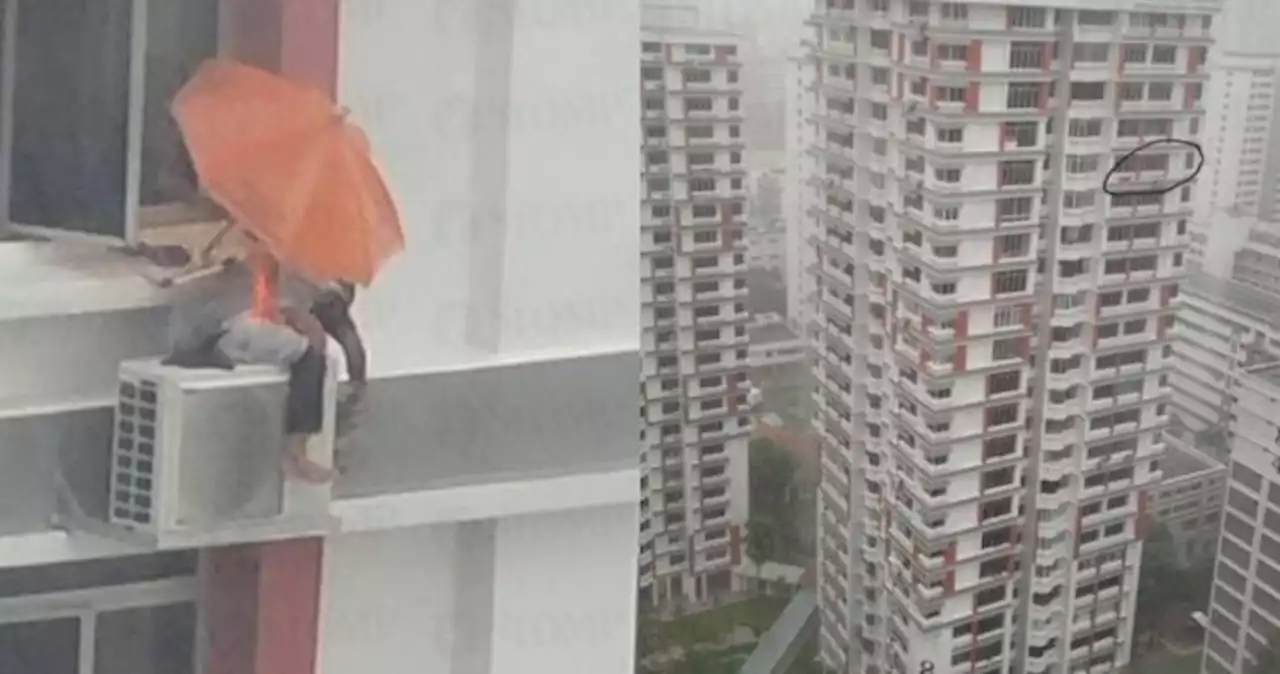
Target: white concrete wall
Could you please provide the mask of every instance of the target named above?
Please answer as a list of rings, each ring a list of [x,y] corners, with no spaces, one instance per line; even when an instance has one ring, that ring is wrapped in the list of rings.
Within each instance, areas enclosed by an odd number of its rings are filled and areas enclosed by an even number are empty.
[[[478,522],[349,534],[327,541],[322,595],[318,674],[545,674],[588,672],[595,674],[631,674],[634,668],[636,535],[639,506],[625,505],[509,517],[490,525]]]
[[[395,674],[426,671],[423,666],[431,662],[430,672],[448,672],[454,607],[454,556],[457,527],[451,524],[429,527],[351,534],[329,539],[325,547],[317,674],[359,674],[376,671],[382,674]]]
[[[356,305],[367,332],[374,374],[420,369],[543,350],[580,351],[637,347],[640,330],[635,306],[638,289],[637,156],[639,91],[635,84],[639,45],[639,5],[632,0],[372,0],[342,3],[339,98],[366,129],[399,204],[408,246]]]
[[[811,300],[806,299],[812,293],[814,282],[805,268],[813,261],[814,253],[807,241],[812,219],[806,212],[812,201],[812,188],[805,183],[813,176],[813,159],[806,154],[815,141],[813,127],[808,117],[814,113],[814,94],[808,90],[816,78],[814,65],[801,58],[802,52],[797,51],[788,65],[785,115],[786,119],[785,151],[786,173],[783,198],[783,213],[785,232],[785,287],[787,302],[787,318],[789,325],[799,328],[807,322],[812,314]]]
[[[638,549],[636,539],[640,513],[637,505],[511,518],[498,523],[493,674],[561,674],[565,672],[590,672],[594,674],[631,674],[634,670],[635,592]]]

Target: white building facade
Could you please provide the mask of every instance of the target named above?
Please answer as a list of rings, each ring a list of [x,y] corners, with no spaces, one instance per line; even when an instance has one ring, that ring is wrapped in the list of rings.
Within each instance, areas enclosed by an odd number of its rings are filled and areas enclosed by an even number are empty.
[[[840,672],[1007,672],[1103,672],[1127,664],[1146,501],[1160,478],[1161,432],[1169,415],[1172,311],[1190,240],[1194,187],[1157,195],[1106,195],[1102,177],[1120,156],[1152,137],[1199,138],[1212,3],[1057,2],[1038,6],[1010,3],[829,0],[819,3],[813,16],[816,135],[812,149],[819,336],[815,338],[818,428],[824,440],[819,518],[819,585],[822,659]],[[1120,177],[1129,190],[1194,169],[1193,152],[1171,145],[1129,162]]]
[[[1231,44],[1223,44],[1211,55],[1208,66],[1212,81],[1206,92],[1205,164],[1197,208],[1207,214],[1234,210],[1242,215],[1273,219],[1276,214],[1276,197],[1280,189],[1280,158],[1273,158],[1277,144],[1272,140],[1278,102],[1276,86],[1280,78],[1280,52],[1268,54],[1251,54],[1234,51]]]
[[[366,417],[350,440],[351,464],[330,488],[305,489],[279,476],[284,374],[262,370],[182,374],[151,364],[167,392],[159,402],[120,377],[121,362],[164,356],[169,310],[182,293],[145,281],[146,263],[97,240],[10,236],[9,224],[61,226],[14,216],[30,178],[5,169],[0,245],[0,534],[0,668],[47,674],[353,674],[433,671],[480,674],[584,671],[629,674],[634,670],[637,486],[635,385],[639,362],[636,148],[638,8],[634,2],[595,2],[589,12],[542,0],[461,3],[430,0],[340,1],[184,0],[170,3],[110,2],[113,22],[68,13],[44,27],[79,27],[53,43],[84,45],[48,63],[28,58],[22,68],[68,68],[94,83],[109,62],[135,63],[127,86],[158,84],[137,54],[147,48],[128,26],[217,30],[191,62],[219,53],[312,85],[334,98],[366,132],[400,209],[408,244],[355,305],[372,360]],[[121,202],[129,229],[145,234],[128,177],[115,192],[75,192],[76,172],[57,167],[39,176],[47,194],[101,198],[104,211]],[[592,81],[593,106],[582,107],[582,88],[562,83],[566,66]],[[217,20],[170,22],[150,13],[177,6]],[[145,175],[156,167],[130,149],[120,175]],[[146,527],[120,520],[125,497],[138,512],[155,512]],[[40,4],[5,2],[7,40],[15,40],[14,15]],[[226,475],[198,468],[238,451]],[[145,128],[169,108],[133,109]],[[159,33],[169,50],[202,42]],[[5,140],[3,161],[16,168],[24,161]],[[317,458],[326,460],[330,428],[317,438]],[[141,147],[133,135],[107,139],[120,147]],[[54,73],[23,70],[45,87]],[[67,127],[60,133],[83,140],[88,130]],[[147,479],[119,472],[126,458],[140,474]],[[32,91],[20,86],[6,106]],[[4,90],[15,93],[10,66]]]
[[[1275,421],[1280,417],[1280,373],[1273,364],[1239,375],[1238,400],[1231,429],[1234,436],[1209,615],[1202,670],[1207,674],[1244,674],[1254,670],[1254,663],[1272,648],[1275,635],[1280,628],[1280,467],[1280,429]]]
[[[738,589],[742,581],[734,571],[742,559],[742,530],[748,512],[749,367],[745,229],[747,200],[739,36],[649,22],[643,30],[640,65],[642,96],[641,252],[642,396],[643,431],[639,581],[641,602],[650,605],[703,600]]]
[[[1205,158],[1193,224],[1192,253],[1195,263],[1207,272],[1229,278],[1232,259],[1254,229],[1280,229],[1280,225],[1270,224],[1280,220],[1280,139],[1280,121],[1277,85],[1280,81],[1280,53],[1268,46],[1268,52],[1239,51],[1242,45],[1220,40],[1220,47],[1211,53],[1208,68],[1211,78],[1205,95],[1206,122],[1203,147]],[[1236,16],[1223,16],[1215,34],[1235,35],[1230,24],[1249,20],[1236,6]]]
[[[785,233],[785,285],[787,301],[787,321],[798,334],[807,334],[813,313],[814,291],[814,277],[807,267],[811,260],[811,245],[808,241],[813,217],[809,212],[813,190],[808,184],[811,177],[813,162],[809,155],[814,140],[813,105],[814,97],[812,89],[816,72],[809,61],[807,54],[799,49],[789,57],[788,66],[786,99],[785,172],[783,214]]]
[[[1242,283],[1197,272],[1181,285],[1177,306],[1174,346],[1175,365],[1169,376],[1173,391],[1173,410],[1181,427],[1192,433],[1227,427],[1232,405],[1235,374],[1250,366],[1280,358],[1280,298]],[[1225,457],[1217,455],[1216,460],[1225,462]]]

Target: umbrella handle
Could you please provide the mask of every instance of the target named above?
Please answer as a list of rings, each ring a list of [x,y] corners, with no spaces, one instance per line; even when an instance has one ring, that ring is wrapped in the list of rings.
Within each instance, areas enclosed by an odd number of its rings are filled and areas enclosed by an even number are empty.
[[[208,262],[213,252],[224,239],[234,226],[233,222],[227,221],[201,250],[199,258],[202,263]]]

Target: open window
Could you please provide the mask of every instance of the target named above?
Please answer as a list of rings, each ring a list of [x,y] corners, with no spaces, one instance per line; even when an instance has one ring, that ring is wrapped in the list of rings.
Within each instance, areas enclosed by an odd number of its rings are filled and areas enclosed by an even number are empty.
[[[0,0],[2,26],[0,60],[0,201],[9,230],[51,236],[88,236],[134,242],[149,227],[216,217],[216,211],[200,197],[193,168],[169,108],[174,95],[200,63],[218,52],[218,0]]]

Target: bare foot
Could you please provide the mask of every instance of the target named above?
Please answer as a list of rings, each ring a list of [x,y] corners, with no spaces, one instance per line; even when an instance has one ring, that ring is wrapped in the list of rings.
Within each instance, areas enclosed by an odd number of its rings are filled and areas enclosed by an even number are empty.
[[[283,457],[283,465],[285,472],[289,477],[313,484],[325,484],[333,481],[337,476],[337,472],[313,461],[297,451],[287,451]]]

